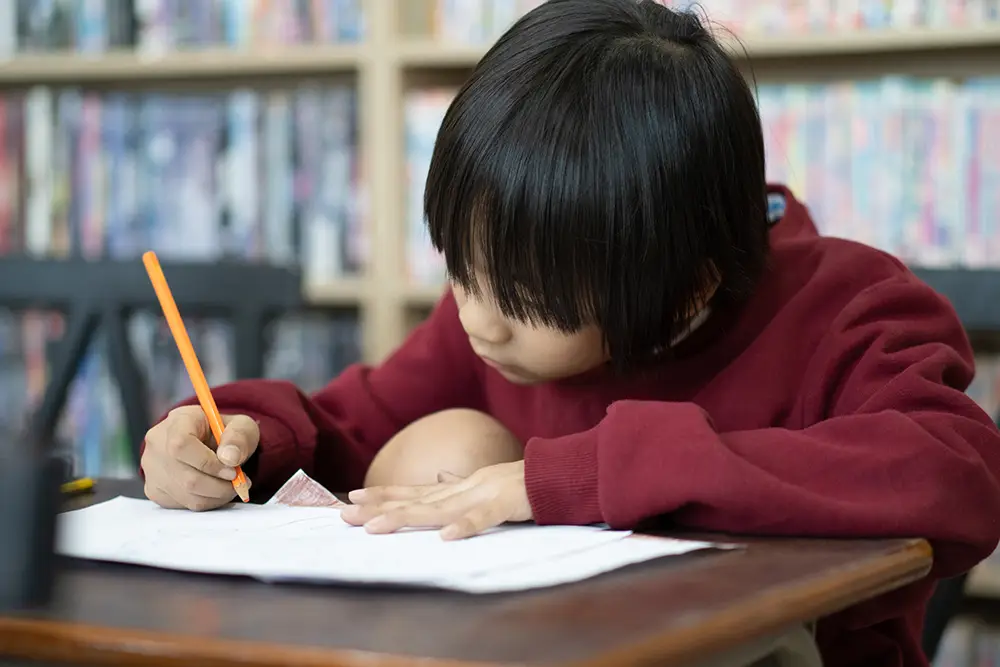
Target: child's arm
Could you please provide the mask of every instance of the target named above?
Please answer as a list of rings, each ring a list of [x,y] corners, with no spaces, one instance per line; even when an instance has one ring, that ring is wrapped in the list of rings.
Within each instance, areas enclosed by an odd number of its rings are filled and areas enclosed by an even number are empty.
[[[429,414],[451,408],[482,409],[478,365],[459,322],[453,297],[449,293],[437,306],[431,316],[410,335],[398,351],[378,367],[354,365],[314,395],[308,397],[287,381],[245,380],[213,388],[214,397],[222,414],[245,414],[258,421],[260,429],[260,446],[244,468],[254,485],[255,492],[268,495],[300,467],[331,489],[348,490],[361,486],[367,467],[381,446],[407,424]],[[193,398],[182,404],[197,404]]]
[[[934,541],[936,575],[947,576],[967,569],[993,551],[1000,534],[1000,435],[988,416],[964,393],[973,375],[972,351],[952,308],[926,286],[908,277],[896,277],[866,290],[843,311],[815,353],[800,404],[804,429],[771,428],[718,433],[709,416],[694,403],[624,401],[613,404],[600,424],[588,432],[557,439],[533,439],[527,444],[525,468],[526,484],[535,518],[540,524],[606,522],[617,527],[632,527],[645,518],[669,514],[680,525],[709,530],[777,535],[866,537],[915,536]],[[733,395],[733,400],[754,401],[753,395]]]

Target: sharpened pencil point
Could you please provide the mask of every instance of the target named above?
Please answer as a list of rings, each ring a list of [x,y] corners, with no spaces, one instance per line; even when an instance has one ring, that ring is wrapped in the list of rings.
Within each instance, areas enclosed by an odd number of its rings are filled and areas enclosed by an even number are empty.
[[[245,483],[236,487],[236,492],[240,499],[245,503],[249,502],[249,488]]]

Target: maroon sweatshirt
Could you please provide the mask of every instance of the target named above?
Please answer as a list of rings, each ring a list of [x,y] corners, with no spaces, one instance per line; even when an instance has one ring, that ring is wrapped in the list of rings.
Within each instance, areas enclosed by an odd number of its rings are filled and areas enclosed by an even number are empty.
[[[806,209],[781,187],[787,203],[783,217],[772,228],[772,262],[752,300],[739,307],[719,308],[674,350],[677,354],[637,375],[615,378],[607,371],[531,387],[510,384],[475,356],[460,325],[454,300],[447,295],[393,356],[378,367],[353,366],[315,395],[307,396],[285,381],[242,381],[218,388],[214,394],[222,412],[247,414],[261,421],[261,445],[247,466],[255,494],[268,495],[300,467],[331,489],[358,488],[375,453],[397,431],[423,415],[462,406],[491,413],[526,443],[526,484],[536,521],[543,524],[606,522],[616,528],[630,529],[642,520],[663,515],[686,528],[747,534],[838,537],[926,537],[935,550],[934,578],[965,571],[993,551],[1000,535],[1000,435],[989,418],[964,392],[974,373],[969,342],[951,306],[892,257],[854,242],[819,237]],[[817,634],[827,665],[924,666],[919,639],[930,579],[820,621]]]

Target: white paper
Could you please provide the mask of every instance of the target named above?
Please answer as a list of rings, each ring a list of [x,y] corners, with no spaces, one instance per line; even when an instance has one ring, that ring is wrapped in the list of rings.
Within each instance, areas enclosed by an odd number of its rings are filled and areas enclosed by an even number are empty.
[[[630,532],[594,527],[516,525],[505,526],[468,540],[444,542],[436,530],[410,530],[388,535],[370,535],[362,528],[347,525],[341,518],[339,508],[233,504],[210,513],[163,509],[149,501],[121,497],[83,509],[61,514],[57,550],[65,556],[195,572],[247,576],[269,581],[292,581],[360,583],[435,587],[477,593],[523,590],[573,582],[638,562],[722,545],[662,538],[630,537]]]

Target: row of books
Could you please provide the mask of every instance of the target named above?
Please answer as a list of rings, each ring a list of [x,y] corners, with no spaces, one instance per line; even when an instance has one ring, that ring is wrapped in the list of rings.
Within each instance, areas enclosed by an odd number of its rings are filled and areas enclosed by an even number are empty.
[[[741,36],[753,34],[802,34],[840,31],[849,32],[860,30],[902,30],[918,28],[947,29],[975,27],[985,24],[1000,21],[1000,1],[996,0],[757,0],[753,2],[742,0],[659,0],[664,4],[682,10],[692,9],[706,14],[713,23],[721,24]]]
[[[58,437],[67,447],[78,475],[130,477],[135,475],[134,443],[128,441],[119,391],[108,367],[106,341],[101,336],[81,364],[58,429]],[[361,357],[359,325],[356,316],[310,315],[288,315],[274,322],[264,336],[269,351],[265,360],[265,377],[291,380],[306,391],[315,391]],[[52,351],[63,334],[64,319],[55,313],[0,311],[0,429],[21,430],[45,391]],[[150,420],[161,414],[176,402],[194,393],[175,345],[161,315],[141,312],[132,317],[128,331],[132,349],[148,383]],[[211,385],[218,385],[234,379],[232,325],[222,320],[190,320],[185,323]]]
[[[10,0],[0,5],[0,57],[10,57],[20,53],[63,51],[98,53],[118,49],[133,48],[142,53],[159,54],[176,50],[217,46],[244,47],[280,46],[308,43],[357,42],[363,38],[364,26],[360,0],[117,0]]]
[[[695,11],[708,18],[714,25],[721,26],[742,37],[758,34],[767,35],[807,34],[841,31],[969,28],[1000,21],[1000,0],[754,0],[657,0],[674,9]],[[410,32],[425,33],[444,41],[467,43],[487,43],[496,39],[520,16],[541,4],[543,0],[430,0],[422,3],[411,0],[399,0],[404,21]]]
[[[325,283],[361,269],[365,252],[357,144],[355,91],[347,86],[310,86],[263,92],[240,90],[223,93],[110,93],[41,87],[0,98],[0,190],[8,195],[0,198],[0,254],[26,253],[32,256],[132,258],[153,247],[166,259],[211,261],[224,256],[300,267],[309,283]]]
[[[766,141],[768,180],[787,183],[809,206],[823,234],[857,240],[893,253],[907,263],[928,267],[963,265],[971,267],[1000,266],[1000,158],[994,149],[1000,141],[1000,79],[968,80],[961,85],[947,80],[893,78],[815,86],[760,86],[759,103]]]
[[[519,18],[532,9],[542,4],[546,0],[434,0],[414,1],[399,3],[401,28],[405,34],[417,35],[434,38],[443,42],[481,44],[493,42]]]
[[[1000,80],[971,80],[961,85],[945,80],[922,80],[891,77],[882,80],[815,85],[762,86],[757,90],[765,135],[768,179],[786,184],[807,203],[824,235],[853,239],[889,251],[914,266],[935,267],[949,266],[1000,267],[1000,157],[991,147],[1000,145]],[[422,212],[423,188],[437,131],[454,93],[452,89],[413,90],[405,100],[407,191],[408,278],[417,284],[439,283],[444,277],[444,264],[429,245]]]

